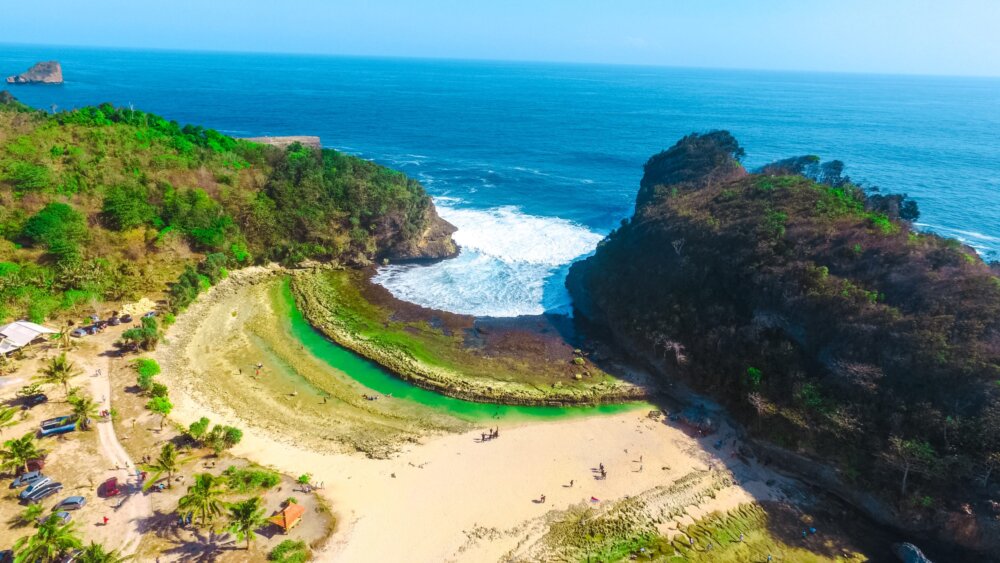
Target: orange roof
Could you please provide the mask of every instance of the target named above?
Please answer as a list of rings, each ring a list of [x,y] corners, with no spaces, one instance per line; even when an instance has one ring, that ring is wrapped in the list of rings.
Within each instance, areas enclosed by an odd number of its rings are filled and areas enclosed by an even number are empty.
[[[297,524],[305,512],[305,506],[295,503],[290,503],[281,511],[268,520],[287,531]]]

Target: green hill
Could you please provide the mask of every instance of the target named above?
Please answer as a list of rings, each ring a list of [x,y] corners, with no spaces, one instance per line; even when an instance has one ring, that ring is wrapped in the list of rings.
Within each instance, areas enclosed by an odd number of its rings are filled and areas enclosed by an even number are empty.
[[[839,469],[841,478],[856,488],[872,491],[915,514],[953,508],[961,499],[976,503],[1000,467],[1000,277],[971,250],[956,241],[914,231],[904,217],[913,217],[917,209],[903,196],[869,196],[842,176],[839,162],[821,165],[815,157],[789,159],[750,175],[737,162],[743,150],[727,132],[688,136],[647,164],[635,215],[601,243],[594,256],[573,266],[567,282],[581,314],[610,330],[618,341],[669,378],[678,376],[720,401],[760,437]]]
[[[103,105],[49,115],[22,105],[6,92],[0,92],[0,321],[23,317],[39,321],[61,311],[88,312],[97,302],[130,300],[145,292],[164,290],[170,283],[173,306],[181,307],[226,268],[272,260],[292,265],[308,257],[359,265],[382,259],[440,258],[456,252],[449,234],[454,230],[436,215],[432,202],[417,182],[396,171],[332,150],[319,150],[293,145],[284,150],[229,137],[207,128],[180,124],[149,113]]]

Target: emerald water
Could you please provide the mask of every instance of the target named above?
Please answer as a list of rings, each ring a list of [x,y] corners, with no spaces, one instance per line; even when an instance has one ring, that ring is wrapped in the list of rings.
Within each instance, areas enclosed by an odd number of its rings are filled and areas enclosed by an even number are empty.
[[[415,386],[395,376],[377,364],[332,342],[308,323],[296,304],[290,288],[289,279],[282,281],[281,293],[288,306],[290,334],[299,341],[310,354],[378,394],[391,395],[394,399],[416,403],[459,418],[471,421],[518,418],[549,419],[573,416],[617,413],[644,407],[652,408],[647,403],[637,402],[574,407],[497,405],[453,398]]]

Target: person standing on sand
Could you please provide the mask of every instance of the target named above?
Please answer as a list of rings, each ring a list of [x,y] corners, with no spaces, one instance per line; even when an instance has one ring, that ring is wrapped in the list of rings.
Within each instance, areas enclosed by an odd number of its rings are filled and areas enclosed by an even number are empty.
[[[569,485],[571,489],[574,485],[574,480],[571,479],[571,480],[569,484]]]
[[[540,501],[543,505],[546,501],[546,497],[543,493],[540,497]]]

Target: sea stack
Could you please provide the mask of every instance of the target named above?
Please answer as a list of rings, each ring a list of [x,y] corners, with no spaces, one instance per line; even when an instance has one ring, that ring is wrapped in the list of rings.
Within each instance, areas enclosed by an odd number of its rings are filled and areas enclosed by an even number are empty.
[[[25,72],[18,75],[10,76],[6,78],[6,82],[10,84],[26,84],[33,83],[56,84],[63,84],[63,79],[61,67],[59,61],[46,61],[44,62],[38,62]]]

